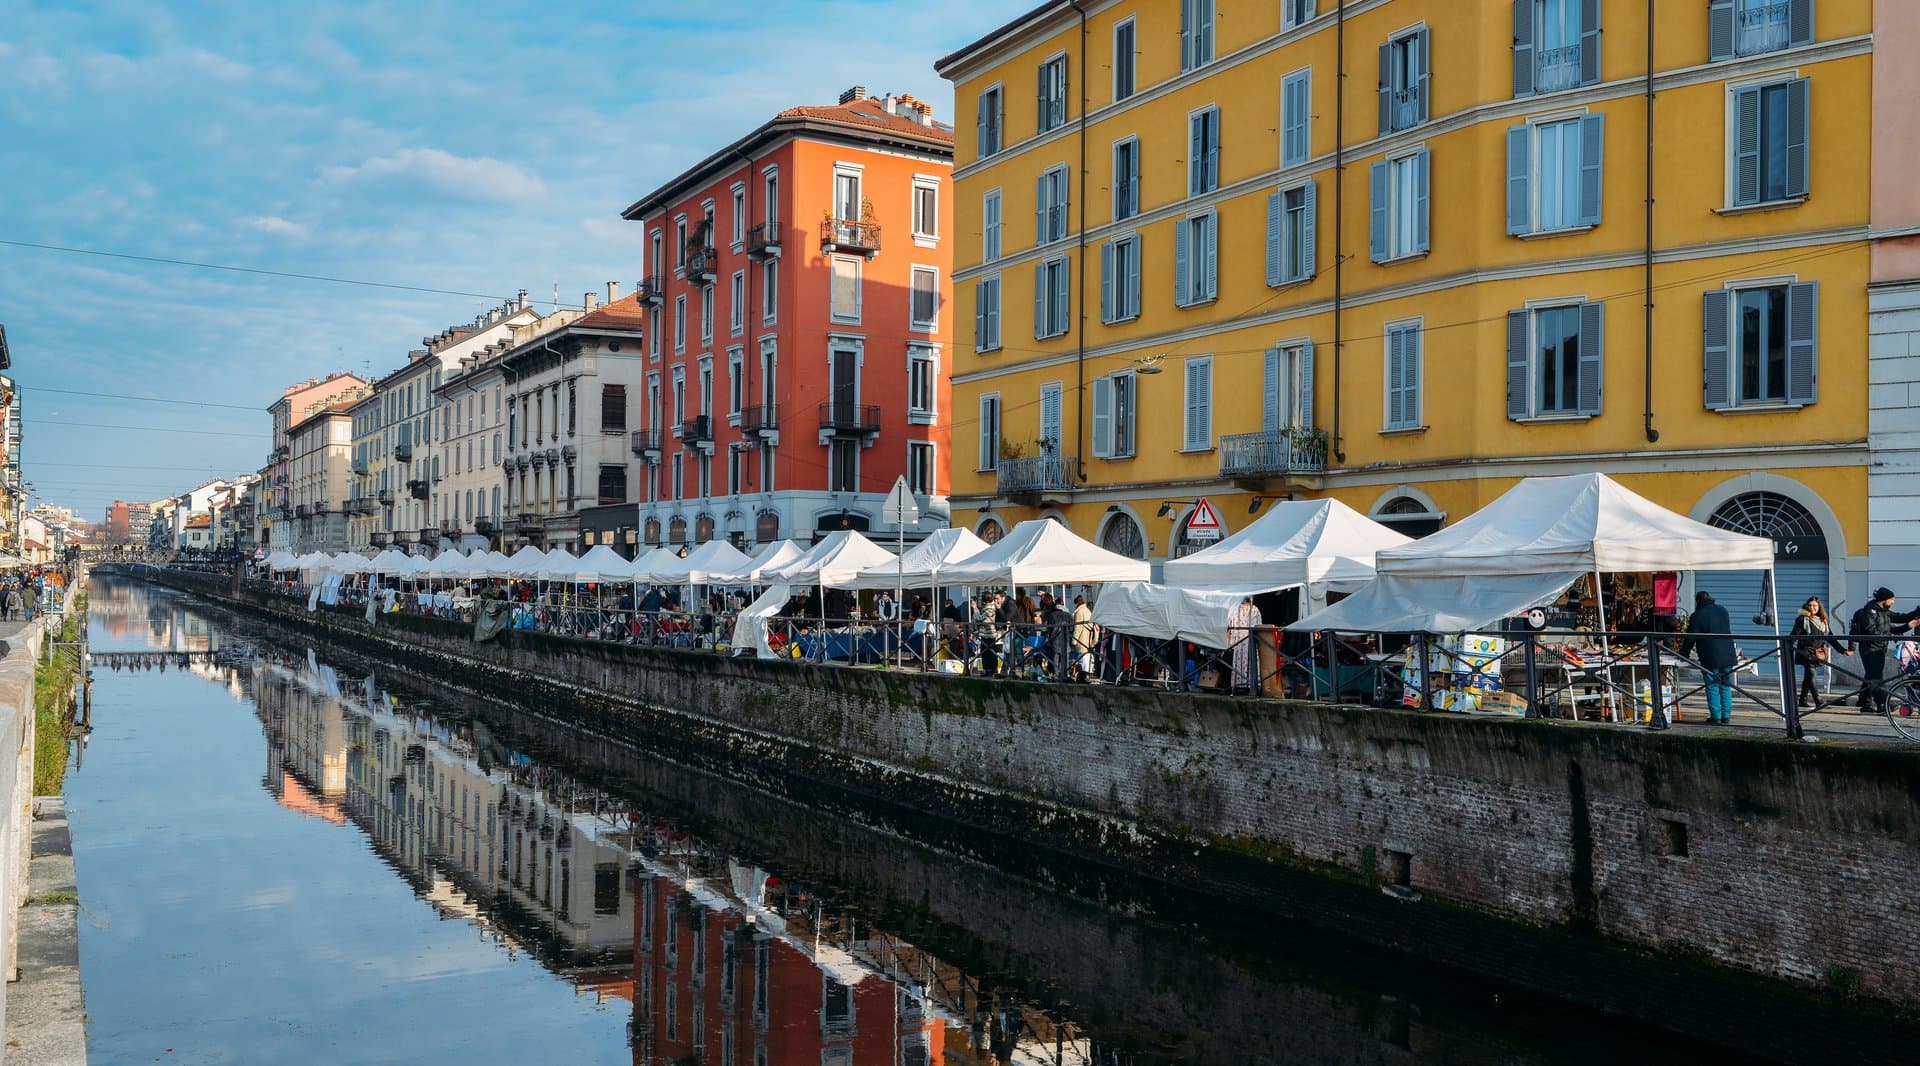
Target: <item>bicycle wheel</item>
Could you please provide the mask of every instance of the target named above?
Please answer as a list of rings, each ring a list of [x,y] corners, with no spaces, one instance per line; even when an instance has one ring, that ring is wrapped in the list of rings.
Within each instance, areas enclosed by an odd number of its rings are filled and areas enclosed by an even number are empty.
[[[1894,682],[1888,689],[1886,703],[1886,717],[1896,733],[1909,742],[1920,743],[1920,678],[1908,677]]]

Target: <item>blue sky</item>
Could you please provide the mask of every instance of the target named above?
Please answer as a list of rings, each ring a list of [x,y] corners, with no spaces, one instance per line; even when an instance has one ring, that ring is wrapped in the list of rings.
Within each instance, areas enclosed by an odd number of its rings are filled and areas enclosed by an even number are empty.
[[[951,88],[932,71],[933,60],[1031,7],[1031,0],[976,0],[964,5],[849,0],[806,2],[491,4],[27,3],[0,1],[0,239],[490,294],[579,297],[616,279],[627,292],[640,272],[639,225],[620,221],[618,211],[659,182],[788,105],[831,102],[849,85],[920,95],[952,121]],[[260,277],[0,246],[0,311],[26,407],[25,473],[43,499],[75,508],[94,521],[112,498],[155,499],[215,474],[258,468],[268,448],[266,406],[286,383],[333,369],[379,373],[398,364],[421,337],[485,310],[489,301]],[[242,404],[250,410],[153,404],[41,391],[49,388]],[[244,437],[83,427],[56,422],[217,431]]]

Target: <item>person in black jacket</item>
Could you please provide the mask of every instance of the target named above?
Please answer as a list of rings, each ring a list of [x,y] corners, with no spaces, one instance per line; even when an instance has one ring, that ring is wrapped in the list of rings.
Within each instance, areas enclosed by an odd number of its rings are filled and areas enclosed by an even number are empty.
[[[1798,698],[1799,708],[1811,708],[1819,706],[1815,670],[1829,662],[1832,653],[1849,654],[1846,646],[1832,635],[1832,624],[1819,596],[1808,599],[1800,610],[1791,632],[1796,639],[1792,646],[1794,661],[1800,665],[1802,674]]]
[[[1897,633],[1904,634],[1911,631],[1920,617],[1920,611],[1897,613],[1892,610],[1895,600],[1894,592],[1884,586],[1875,590],[1871,600],[1856,611],[1851,620],[1850,635],[1862,662],[1862,677],[1858,700],[1861,713],[1885,713],[1887,699],[1884,689],[1880,687],[1890,642],[1887,638]],[[1862,637],[1883,639],[1858,639]]]
[[[1730,618],[1725,608],[1717,604],[1706,590],[1696,592],[1694,611],[1689,620],[1687,635],[1680,648],[1681,655],[1695,657],[1706,676],[1705,690],[1710,719],[1715,722],[1730,722],[1733,695],[1729,678],[1738,658],[1730,634]]]

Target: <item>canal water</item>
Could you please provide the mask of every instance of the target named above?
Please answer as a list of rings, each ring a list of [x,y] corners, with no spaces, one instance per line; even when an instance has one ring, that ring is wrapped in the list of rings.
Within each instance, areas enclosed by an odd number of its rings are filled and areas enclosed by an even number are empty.
[[[1283,927],[1160,889],[1124,888],[1062,860],[928,836],[876,812],[812,803],[784,788],[712,777],[517,708],[454,697],[397,671],[261,631],[173,592],[109,578],[93,588],[90,634],[97,663],[91,734],[66,785],[83,906],[81,952],[93,1061],[575,1063],[866,1066],[1328,1062],[1593,1062],[1720,1053],[1620,1021],[1433,971],[1402,957]]]

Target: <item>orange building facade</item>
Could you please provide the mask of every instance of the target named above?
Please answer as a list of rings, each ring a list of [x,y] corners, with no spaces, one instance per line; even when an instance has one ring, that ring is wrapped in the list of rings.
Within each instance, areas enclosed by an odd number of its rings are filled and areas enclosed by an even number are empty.
[[[944,300],[952,258],[951,127],[933,120],[930,106],[903,95],[872,99],[855,88],[837,106],[792,108],[648,194],[622,214],[645,225],[646,272],[639,294],[648,311],[646,380],[631,448],[639,459],[639,527],[645,544],[696,543],[723,536],[745,547],[842,528],[895,532],[880,512],[884,496],[903,475],[920,503],[921,519],[906,531],[911,538],[948,524],[950,310]]]

